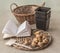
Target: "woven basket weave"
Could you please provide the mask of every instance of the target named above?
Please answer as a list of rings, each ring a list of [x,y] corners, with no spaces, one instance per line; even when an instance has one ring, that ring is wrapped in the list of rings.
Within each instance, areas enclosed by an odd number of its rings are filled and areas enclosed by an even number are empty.
[[[43,2],[40,6],[36,5],[29,5],[19,6],[15,3],[12,3],[10,6],[10,8],[12,12],[18,21],[20,23],[24,22],[26,19],[30,24],[34,24],[35,22],[35,18],[34,13],[35,15],[35,9],[41,6],[42,8],[45,4],[45,2]],[[15,7],[17,8],[13,9],[13,5],[17,6]]]
[[[29,51],[32,51],[41,50],[47,47],[51,44],[52,40],[51,34],[48,33],[48,36],[49,42],[41,48],[42,47],[37,47],[30,49],[29,49],[25,47],[14,44],[12,46],[16,48],[17,49]],[[12,39],[15,39],[18,44],[23,44],[23,43],[25,40],[27,38],[30,40],[31,40],[31,43],[34,37],[35,37],[34,32],[38,31],[38,29],[33,29],[32,32],[31,36],[28,37],[17,37]],[[26,45],[30,47],[32,46],[30,45]]]

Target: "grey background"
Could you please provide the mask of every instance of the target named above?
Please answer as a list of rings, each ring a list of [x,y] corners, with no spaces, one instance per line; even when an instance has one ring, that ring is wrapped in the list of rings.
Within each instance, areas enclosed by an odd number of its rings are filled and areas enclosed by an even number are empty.
[[[60,0],[0,0],[0,53],[60,53]],[[11,14],[10,8],[10,4],[13,3],[17,3],[19,5],[24,5],[33,4],[40,5],[41,1],[42,2],[45,1],[46,2],[46,6],[51,7],[52,15],[51,16],[50,23],[50,27],[48,32],[52,34],[51,35],[53,38],[53,43],[47,48],[43,50],[35,51],[24,51],[16,49],[11,47],[5,46],[5,42],[8,40],[3,40],[2,37],[3,36],[1,32],[4,26],[9,19],[13,19],[17,24],[17,21],[12,13]],[[34,26],[35,26],[35,25],[34,24]]]

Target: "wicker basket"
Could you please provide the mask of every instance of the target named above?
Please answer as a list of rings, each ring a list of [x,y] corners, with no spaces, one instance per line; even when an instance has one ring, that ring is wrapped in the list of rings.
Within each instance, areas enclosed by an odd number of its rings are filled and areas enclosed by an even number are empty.
[[[24,22],[26,19],[30,24],[34,24],[35,22],[35,18],[34,13],[35,15],[35,9],[41,6],[35,5],[29,5],[19,6],[15,3],[14,3],[12,4],[11,4],[10,8],[12,12],[18,21],[20,23]],[[42,8],[45,4],[45,3],[44,1],[41,5]],[[16,7],[15,9],[11,8],[13,7],[14,4]]]
[[[49,26],[51,14],[51,8],[47,7],[40,7],[36,9],[35,18],[36,16],[36,26],[38,29],[47,30],[49,29]]]

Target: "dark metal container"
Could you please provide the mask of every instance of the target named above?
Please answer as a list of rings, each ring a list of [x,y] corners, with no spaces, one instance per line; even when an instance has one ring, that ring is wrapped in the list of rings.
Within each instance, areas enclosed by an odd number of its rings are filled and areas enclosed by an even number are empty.
[[[48,30],[50,21],[51,12],[51,8],[45,7],[40,7],[35,10],[36,11],[35,15],[36,21],[36,26],[38,29],[47,30]]]

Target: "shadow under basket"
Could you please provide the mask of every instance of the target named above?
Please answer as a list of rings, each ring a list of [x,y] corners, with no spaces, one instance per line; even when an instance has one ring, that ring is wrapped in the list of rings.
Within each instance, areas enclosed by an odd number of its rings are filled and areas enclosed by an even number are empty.
[[[35,9],[39,7],[41,7],[37,5],[30,5],[18,6],[18,5],[14,3],[12,4],[11,4],[10,8],[12,12],[18,21],[19,23],[23,23],[26,19],[29,23],[30,24],[34,24],[35,22]],[[14,4],[16,7],[15,9],[11,8],[13,7]],[[46,4],[44,2],[41,6],[43,6]]]

